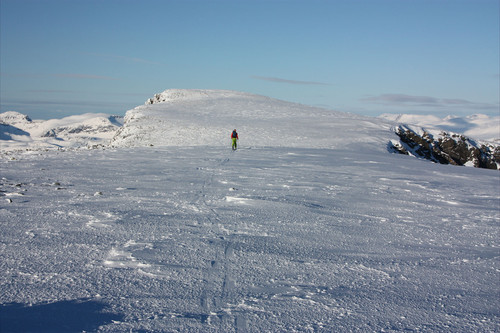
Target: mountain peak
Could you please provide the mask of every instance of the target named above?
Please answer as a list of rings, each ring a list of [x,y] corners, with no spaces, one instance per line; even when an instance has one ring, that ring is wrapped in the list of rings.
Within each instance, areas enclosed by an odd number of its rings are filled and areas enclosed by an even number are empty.
[[[203,99],[209,97],[215,98],[237,96],[241,96],[245,95],[250,96],[251,94],[227,90],[213,90],[191,89],[167,89],[161,93],[155,94],[153,98],[149,98],[145,103],[145,105],[158,104],[156,103],[173,102],[191,100],[198,100]]]
[[[239,131],[242,145],[258,147],[277,146],[300,147],[343,147],[356,143],[370,144],[384,142],[374,146],[384,151],[387,136],[391,134],[389,126],[379,119],[358,116],[312,106],[308,106],[243,92],[224,90],[191,90],[171,89],[158,94],[144,104],[127,112],[124,125],[113,138],[112,145],[121,146],[197,146],[201,145],[212,146],[223,146],[228,144],[230,132],[236,127]]]
[[[27,123],[31,123],[32,121],[28,116],[15,111],[6,111],[8,112],[0,113],[0,122],[13,125],[20,123],[26,124]]]

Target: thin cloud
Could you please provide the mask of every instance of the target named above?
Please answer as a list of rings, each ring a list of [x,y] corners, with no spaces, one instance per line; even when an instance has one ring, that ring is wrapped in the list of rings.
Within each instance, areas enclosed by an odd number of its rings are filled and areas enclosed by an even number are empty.
[[[26,92],[31,93],[44,93],[53,94],[64,93],[64,94],[68,93],[72,94],[79,93],[78,91],[70,90],[65,90],[47,89],[38,89],[36,90],[26,90]]]
[[[479,104],[473,102],[461,99],[442,99],[443,103],[450,105],[474,105]]]
[[[123,56],[119,55],[104,54],[92,53],[84,53],[88,55],[97,57],[110,59],[123,61],[128,62],[139,63],[153,65],[163,65],[163,64],[145,59],[140,58]]]
[[[29,73],[15,73],[7,72],[9,73],[3,72],[2,73],[1,71],[0,76],[5,77],[14,78],[33,79],[45,78],[48,76],[43,74]]]
[[[150,95],[150,93],[130,92],[126,92],[120,93],[114,92],[86,91],[68,90],[46,89],[37,89],[33,90],[27,90],[24,92],[30,93],[53,94],[88,94],[95,95],[118,96],[132,96],[143,97],[145,98]]]
[[[439,104],[439,99],[433,97],[425,96],[414,96],[402,94],[385,94],[377,96],[369,97],[361,99],[362,101],[381,104]]]
[[[95,101],[97,102],[87,101],[71,101],[49,100],[24,100],[15,99],[9,100],[2,101],[2,105],[9,106],[67,106],[90,107],[105,107],[120,106],[126,104],[121,102],[101,102]]]
[[[292,80],[279,78],[273,77],[253,76],[252,77],[252,78],[265,81],[280,83],[292,84],[297,85],[328,85],[330,84],[320,82],[310,81],[306,81]]]
[[[61,73],[59,74],[53,74],[50,76],[61,78],[82,79],[103,80],[118,80],[118,78],[111,77],[107,76],[93,75],[88,74],[68,73]]]
[[[88,74],[74,73],[60,73],[48,74],[26,73],[8,73],[2,72],[0,75],[6,77],[34,78],[43,78],[52,77],[63,78],[82,79],[105,80],[118,80],[118,78],[106,76]]]
[[[361,99],[360,100],[364,102],[387,105],[390,106],[407,106],[430,107],[438,108],[441,107],[466,107],[476,109],[485,109],[483,110],[498,108],[498,105],[483,103],[478,103],[462,99],[446,99],[427,96],[417,96],[402,94],[381,94],[383,95],[369,97]]]

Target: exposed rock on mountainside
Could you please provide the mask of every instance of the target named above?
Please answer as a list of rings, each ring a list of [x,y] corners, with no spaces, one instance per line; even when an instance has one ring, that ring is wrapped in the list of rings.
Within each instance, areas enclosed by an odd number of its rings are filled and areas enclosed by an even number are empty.
[[[499,169],[500,163],[500,146],[490,143],[479,143],[463,135],[445,132],[433,133],[422,129],[418,130],[401,124],[395,131],[400,138],[400,142],[390,142],[389,147],[390,151],[397,152],[402,154],[411,155],[427,159],[437,163],[463,166],[464,165],[490,169]]]

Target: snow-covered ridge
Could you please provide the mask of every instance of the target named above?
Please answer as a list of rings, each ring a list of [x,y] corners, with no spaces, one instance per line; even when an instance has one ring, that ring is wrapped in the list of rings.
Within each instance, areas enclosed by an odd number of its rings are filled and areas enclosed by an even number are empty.
[[[277,146],[317,148],[322,147],[330,148],[361,144],[373,144],[374,149],[384,150],[388,137],[392,136],[389,122],[380,119],[355,115],[273,99],[268,97],[233,91],[209,90],[167,90],[147,101],[145,105],[137,107],[127,112],[124,124],[113,139],[112,145],[119,146],[188,146],[228,146],[230,132],[236,128],[240,134],[240,144],[246,146]]]
[[[31,123],[32,121],[28,116],[17,112],[11,111],[6,111],[8,112],[1,113],[0,116],[0,122],[3,123],[7,123],[12,125],[23,124]]]
[[[476,148],[497,164],[500,136],[500,117],[489,117],[485,115],[475,115],[463,118],[449,116],[443,119],[433,116],[405,115],[383,115],[377,118],[362,116],[293,103],[243,92],[224,90],[204,90],[168,89],[147,100],[145,104],[128,111],[124,118],[100,114],[87,114],[43,121],[35,120],[16,112],[7,112],[0,114],[0,132],[1,152],[15,151],[109,146],[122,147],[161,146],[196,146],[229,147],[229,134],[236,128],[240,136],[239,144],[243,147],[277,147],[362,149],[366,148],[383,153],[396,150],[418,156],[417,151],[401,140],[399,128],[411,128],[411,132],[421,136],[419,141],[425,142],[424,133],[429,133],[437,140],[446,141],[447,146],[469,146],[467,154],[456,158],[428,158],[434,161],[448,160],[453,164],[458,160],[466,160],[465,165],[494,165],[489,162],[478,163]],[[477,140],[485,138],[496,139],[496,143]],[[439,147],[438,143],[432,143],[433,147]],[[460,139],[463,133],[468,137]]]
[[[182,89],[168,89],[161,93],[156,94],[151,98],[146,101],[145,105],[155,104],[159,103],[192,100],[197,100],[216,95],[220,97],[228,97],[240,95],[249,95],[241,92],[232,91],[216,90]]]
[[[27,116],[13,111],[9,111],[0,114],[0,139],[2,152],[9,152],[21,150],[30,150],[72,148],[91,147],[97,145],[106,145],[123,123],[123,117],[89,113],[85,114],[66,117],[60,119],[42,120],[32,120]]]

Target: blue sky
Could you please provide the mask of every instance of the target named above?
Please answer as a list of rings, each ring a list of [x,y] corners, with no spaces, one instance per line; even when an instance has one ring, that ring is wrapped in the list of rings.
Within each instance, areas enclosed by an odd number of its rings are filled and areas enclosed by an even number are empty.
[[[385,112],[445,115],[465,115],[478,113],[499,115],[500,85],[500,3],[496,0],[212,0],[0,0],[0,112],[12,110],[27,114],[34,119],[44,119],[91,112],[122,114],[163,90],[171,88],[237,90],[343,111],[375,116]]]

